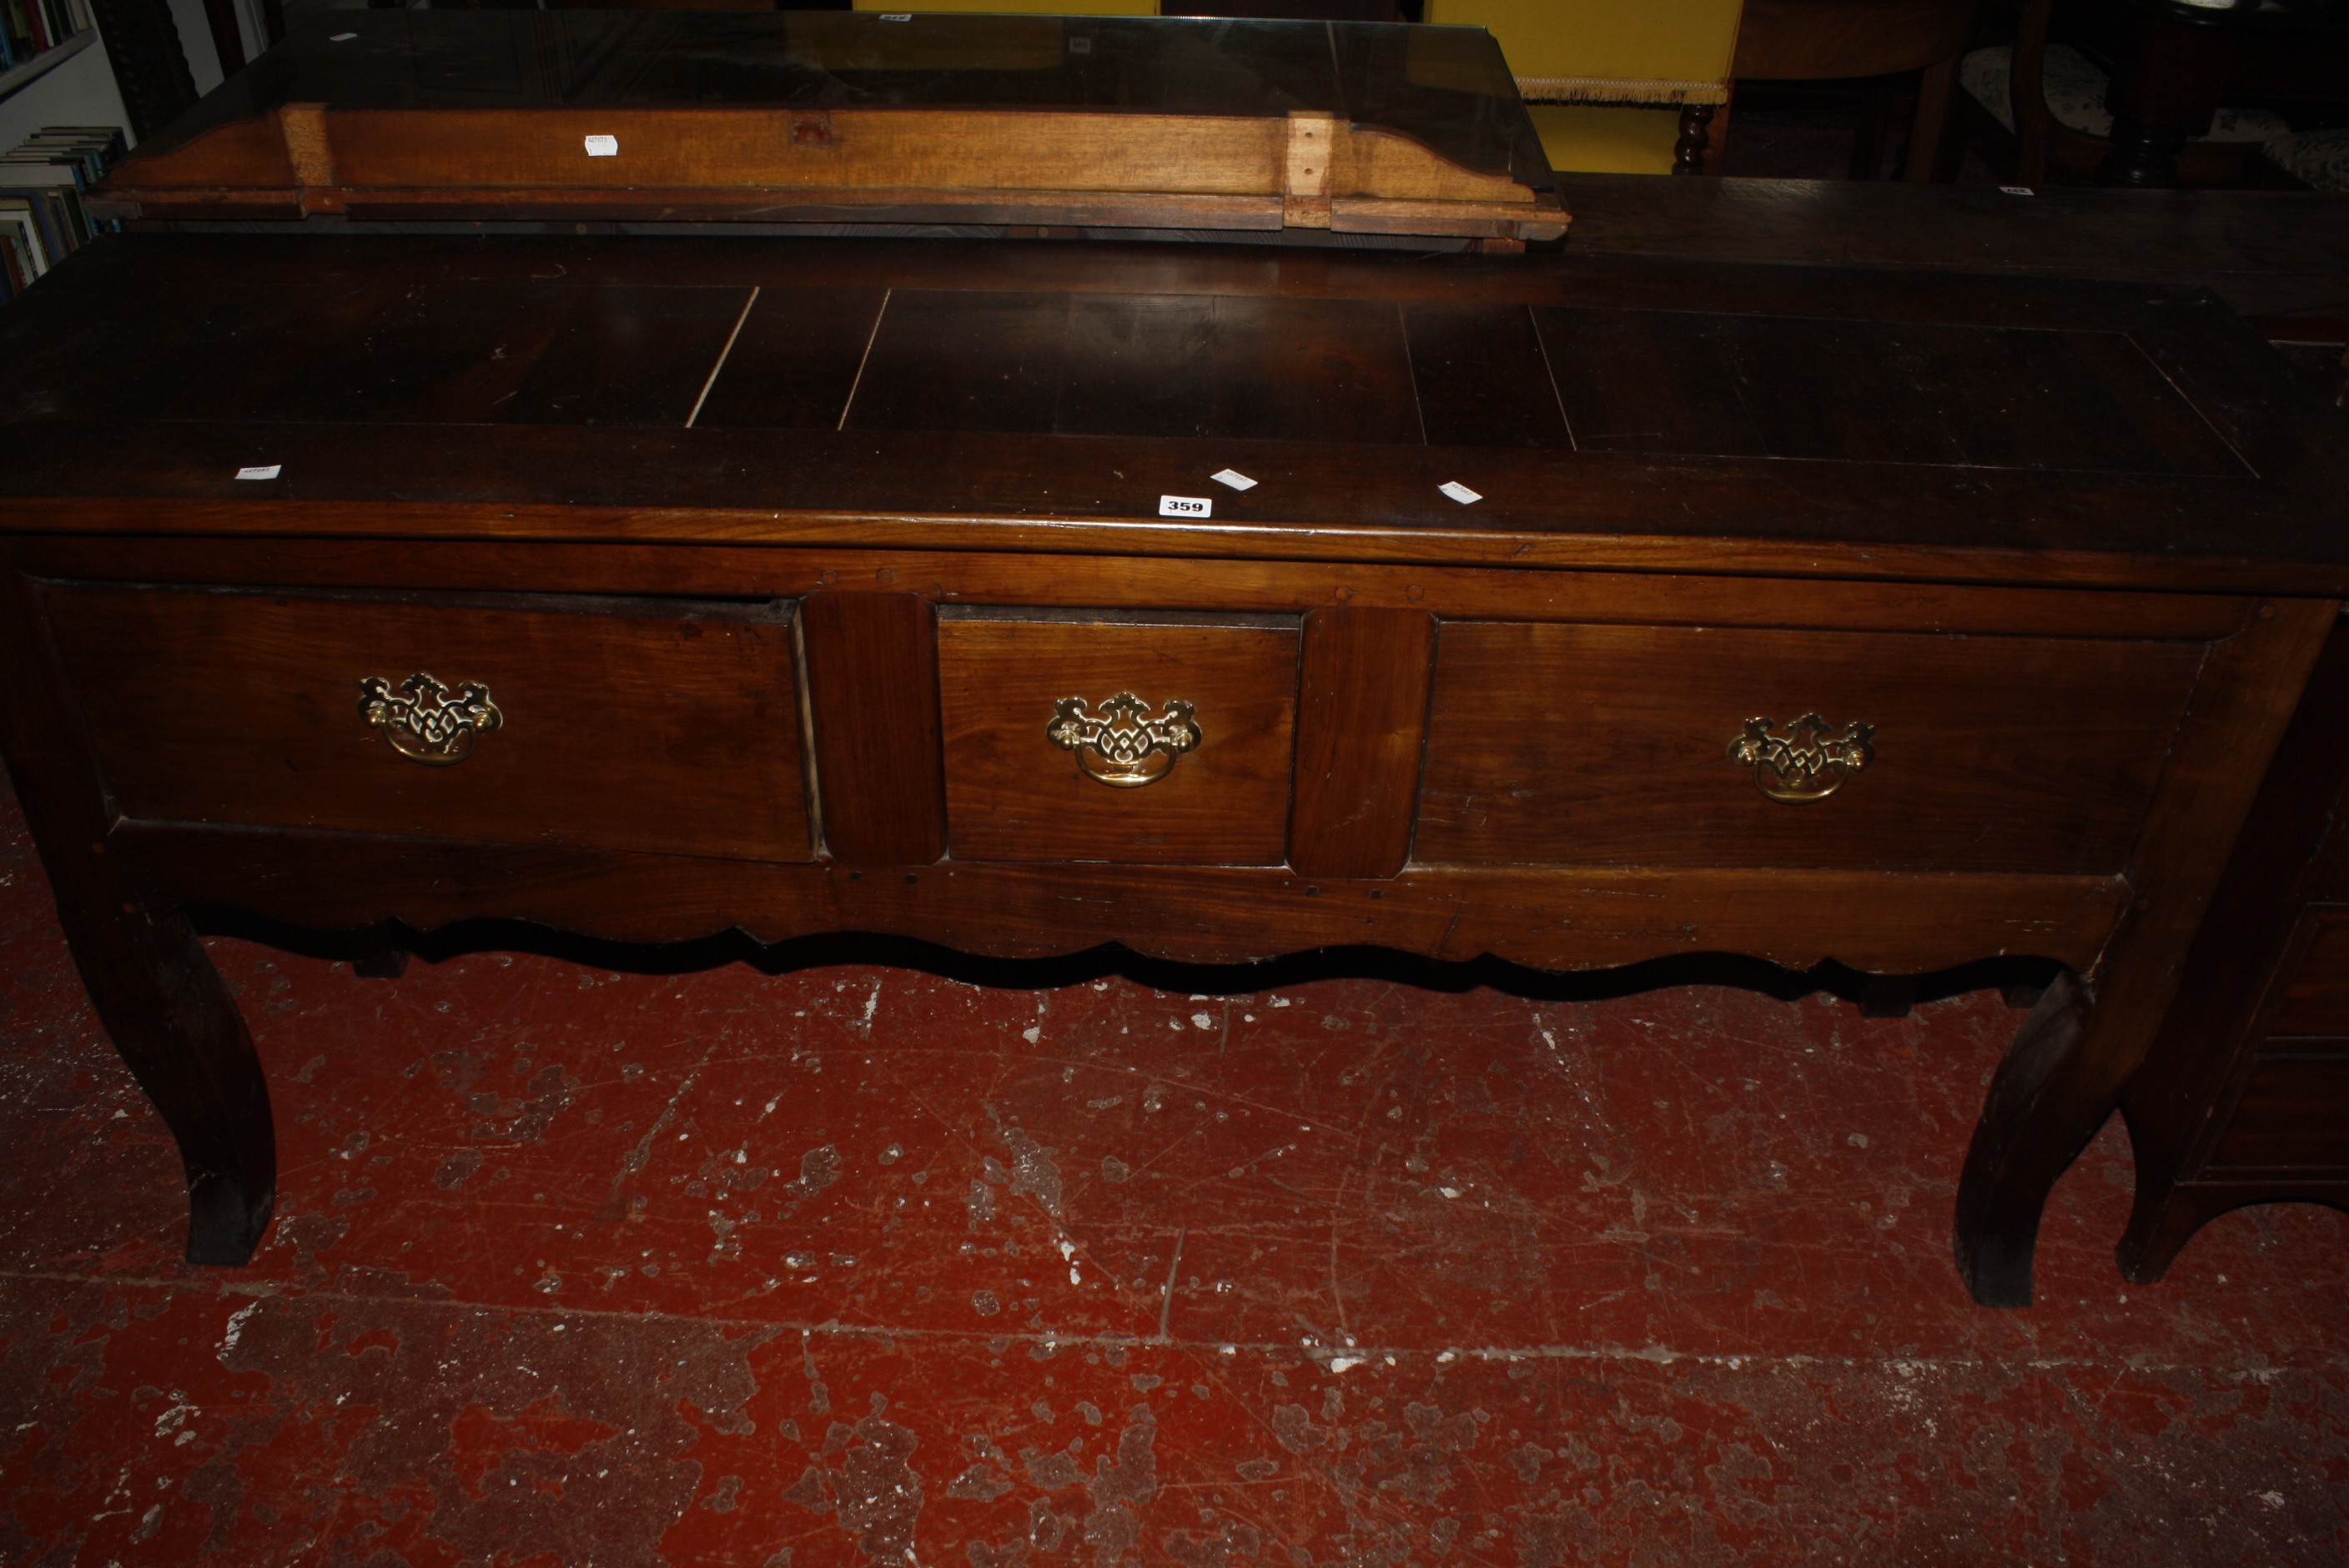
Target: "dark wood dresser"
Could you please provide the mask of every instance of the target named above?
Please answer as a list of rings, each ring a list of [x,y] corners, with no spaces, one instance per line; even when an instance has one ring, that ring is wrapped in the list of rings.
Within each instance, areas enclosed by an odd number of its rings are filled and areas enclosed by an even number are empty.
[[[2220,1212],[2251,1203],[2300,1199],[2349,1209],[2349,840],[2340,821],[2349,799],[2349,630],[2336,625],[2310,679],[2190,954],[2171,1015],[2123,1102],[2137,1165],[2137,1203],[2119,1258],[2131,1280],[2158,1280],[2199,1227]]]
[[[1706,952],[1911,976],[2005,954],[2062,966],[1994,1086],[1970,1153],[1955,1229],[1960,1264],[1980,1300],[2025,1302],[2040,1202],[2145,1058],[2245,814],[2349,587],[2349,469],[2319,405],[2224,307],[2191,290],[1662,260],[1444,257],[1265,249],[778,241],[133,236],[103,243],[0,317],[0,734],[78,963],[112,1037],[181,1140],[199,1261],[240,1262],[268,1221],[274,1177],[266,1090],[242,1024],[191,933],[191,914],[229,906],[318,929],[426,929],[491,915],[632,941],[879,931],[1008,956],[1097,946],[1220,962],[1349,944],[1568,969]]]

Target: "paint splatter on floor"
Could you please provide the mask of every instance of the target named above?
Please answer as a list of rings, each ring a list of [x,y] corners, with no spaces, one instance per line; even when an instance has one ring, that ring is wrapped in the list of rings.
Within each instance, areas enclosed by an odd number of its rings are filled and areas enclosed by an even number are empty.
[[[2213,1224],[2160,1286],[2127,1286],[2110,1262],[2129,1195],[2126,1135],[2111,1128],[2059,1189],[2042,1248],[2040,1305],[2013,1314],[1971,1307],[1948,1261],[1947,1222],[1966,1131],[2016,1015],[1980,995],[1875,1021],[1847,1005],[1702,988],[1572,1006],[1333,980],[1231,998],[1163,994],[1122,979],[1014,991],[873,967],[627,977],[533,956],[472,955],[384,983],[238,941],[212,943],[270,1068],[285,1165],[278,1222],[249,1270],[193,1272],[175,1261],[183,1217],[173,1151],[90,1017],[14,811],[0,822],[0,1563],[792,1568],[1489,1564],[2336,1564],[2349,1558],[2349,1235],[2329,1211],[2251,1210]]]

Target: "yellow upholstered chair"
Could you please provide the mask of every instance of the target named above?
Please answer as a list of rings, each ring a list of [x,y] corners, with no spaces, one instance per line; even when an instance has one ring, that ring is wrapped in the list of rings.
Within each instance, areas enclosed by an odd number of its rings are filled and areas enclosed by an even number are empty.
[[[1553,169],[1592,172],[1695,172],[1703,157],[1707,128],[1716,108],[1727,103],[1743,0],[1426,0],[1425,15],[1430,24],[1483,26],[1495,36],[1526,99]]]

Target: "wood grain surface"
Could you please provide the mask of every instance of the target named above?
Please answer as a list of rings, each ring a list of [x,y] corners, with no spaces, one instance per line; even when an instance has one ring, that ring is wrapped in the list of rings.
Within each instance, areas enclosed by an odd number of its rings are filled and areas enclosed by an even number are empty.
[[[122,815],[157,820],[338,829],[365,833],[661,849],[679,853],[805,859],[810,852],[789,620],[779,609],[609,603],[568,610],[477,603],[415,603],[57,585],[46,594],[76,696],[87,715],[109,790]],[[486,685],[504,720],[455,766],[426,767],[401,756],[360,716],[361,679],[378,676],[395,686],[416,672]]]
[[[1401,872],[1409,855],[1425,742],[1436,631],[1433,615],[1413,609],[1323,608],[1306,617],[1288,861],[1302,875],[1385,879]]]
[[[0,352],[17,373],[0,387],[0,527],[788,542],[1752,573],[2309,593],[2349,581],[2349,535],[2329,521],[2348,482],[2336,419],[2208,297],[2125,286],[1590,257],[1527,269],[1458,257],[1440,267],[1355,254],[1245,256],[1212,247],[828,246],[811,242],[331,240],[140,236],[88,247],[0,325]],[[1260,480],[1203,521],[1159,518],[1156,502],[1230,465]],[[235,480],[239,467],[277,462],[267,490]],[[1528,322],[1578,324],[1571,339],[1534,335]],[[1439,490],[1452,480],[1484,498],[1463,507]],[[707,419],[684,427],[702,387]]]
[[[1416,856],[1424,862],[1717,865],[2118,872],[2133,848],[2205,653],[2199,645],[1454,623],[1441,630]],[[1727,752],[1749,717],[1770,718],[1775,734],[1812,712],[1838,732],[1855,721],[1874,725],[1876,759],[1826,799],[1791,804],[1768,799]]]
[[[347,927],[394,917],[422,931],[476,915],[518,918],[623,940],[670,942],[740,926],[760,941],[854,929],[915,936],[972,953],[1014,957],[1074,953],[1115,941],[1149,954],[1192,962],[1240,962],[1330,945],[1372,944],[1440,958],[1498,957],[1547,968],[1623,965],[1673,953],[1734,952],[1803,969],[1830,956],[1867,971],[1931,972],[2002,952],[2092,963],[2128,901],[2127,883],[2114,878],[1812,872],[1805,919],[1789,920],[1783,871],[1580,871],[1572,878],[1521,868],[1413,868],[1390,882],[1319,882],[1279,867],[1195,867],[1142,873],[1126,864],[945,863],[884,876],[820,861],[799,865],[529,846],[403,842],[331,833],[285,833],[127,822],[108,839],[158,901],[224,903],[308,925]]]
[[[2327,1047],[2289,1055],[2265,1054],[2253,1064],[2210,1153],[2207,1167],[2214,1181],[2240,1180],[2247,1171],[2302,1171],[2349,1178],[2349,1143],[2339,1130],[2349,1119],[2349,1039],[2309,1043]]]
[[[1300,635],[1294,623],[1206,624],[1092,619],[1074,611],[1061,620],[947,615],[939,625],[939,664],[951,845],[957,861],[1108,861],[1195,865],[1278,865],[1286,855]],[[1192,703],[1202,739],[1158,779],[1137,788],[1112,788],[1083,773],[1075,754],[1054,746],[1045,735],[1061,698],[1081,697],[1093,712],[1120,692],[1131,692],[1157,714],[1170,699]]]
[[[801,603],[801,622],[806,650],[812,744],[817,767],[824,841],[828,853],[848,866],[921,865],[945,854],[947,824],[940,746],[937,645],[933,606],[914,593],[876,592],[812,593]]]

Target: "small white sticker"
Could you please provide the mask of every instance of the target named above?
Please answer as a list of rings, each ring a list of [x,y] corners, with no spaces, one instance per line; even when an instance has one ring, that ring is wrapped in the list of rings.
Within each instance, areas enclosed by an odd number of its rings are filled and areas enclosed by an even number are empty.
[[[2003,185],[1999,188],[2002,192],[2019,196],[2035,196],[2035,190],[2031,187],[2016,185]]]
[[[1456,502],[1464,505],[1475,503],[1484,499],[1480,493],[1455,480],[1448,481],[1438,487],[1441,492]]]
[[[585,153],[590,157],[611,157],[618,155],[617,137],[610,135],[588,135],[585,137]]]
[[[911,14],[904,13],[880,14],[878,19],[883,22],[898,23],[909,22],[912,18]]]
[[[1206,518],[1211,516],[1213,503],[1211,498],[1199,498],[1171,495],[1162,495],[1159,500],[1158,514],[1162,516]]]
[[[330,36],[330,41],[338,43],[354,39],[358,36],[357,33],[346,31]]]
[[[262,466],[251,466],[240,468],[235,476],[238,480],[271,480],[279,477],[282,468],[279,463]]]
[[[1214,480],[1236,490],[1243,491],[1255,488],[1258,481],[1232,469],[1227,468],[1210,476]]]

